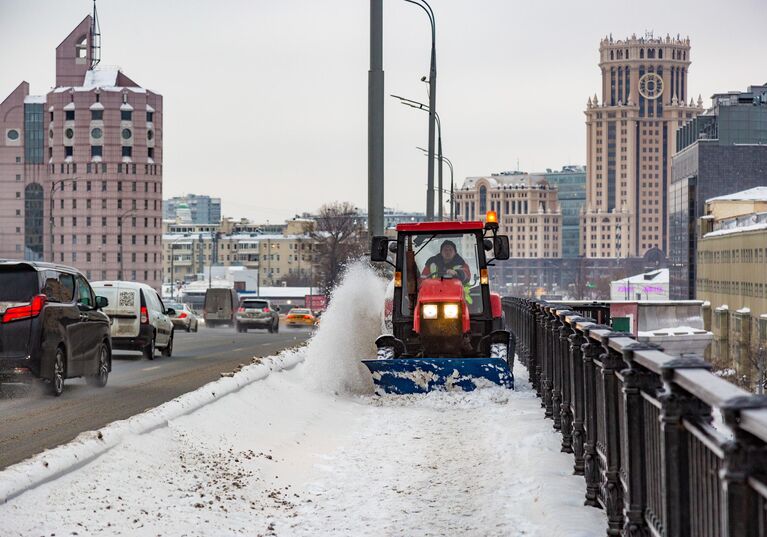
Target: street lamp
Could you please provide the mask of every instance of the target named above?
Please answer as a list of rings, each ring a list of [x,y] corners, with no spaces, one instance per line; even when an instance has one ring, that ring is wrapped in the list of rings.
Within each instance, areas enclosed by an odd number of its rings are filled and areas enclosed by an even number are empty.
[[[51,181],[51,186],[49,198],[49,224],[50,246],[50,259],[51,263],[55,263],[53,247],[54,249],[54,218],[53,214],[54,204],[54,195],[57,185],[61,185],[63,190],[64,184],[71,181],[77,181],[77,176],[72,178],[68,178]]]
[[[437,128],[438,148],[437,152],[438,166],[438,220],[443,221],[443,203],[442,196],[443,190],[442,169],[443,171],[442,162],[443,161],[442,152],[441,121],[439,115],[435,111],[435,116]],[[423,111],[430,112],[431,108],[422,103],[396,95],[390,95],[399,100],[403,105]],[[433,204],[433,194],[434,186],[433,181],[427,187],[432,194],[432,206]],[[435,158],[433,151],[427,151],[427,155],[433,160]],[[428,212],[427,219],[429,219]],[[432,216],[433,218],[433,209]]]
[[[441,155],[441,142],[440,144],[440,152],[437,158],[447,163],[450,171],[450,183],[451,181],[450,190],[450,219],[455,221],[454,200],[454,169],[452,163],[448,158]],[[441,194],[447,191],[442,188],[441,173],[441,161],[440,163],[440,191],[439,201],[441,206],[442,203]],[[421,151],[428,157],[428,151],[420,147],[416,147]]]
[[[432,220],[434,216],[434,149],[435,133],[436,111],[436,81],[437,77],[435,40],[436,34],[434,13],[430,6],[426,0],[404,0],[407,2],[415,5],[424,10],[429,18],[431,29],[431,35],[432,39],[431,48],[429,83],[429,140],[428,145],[429,157],[428,161],[427,200],[427,211],[426,209],[427,220]]]
[[[123,225],[124,217],[132,213],[136,213],[136,209],[131,208],[125,211],[118,216],[119,238],[119,243],[120,261],[119,280],[124,280],[124,251],[123,242],[124,244],[123,235]]]

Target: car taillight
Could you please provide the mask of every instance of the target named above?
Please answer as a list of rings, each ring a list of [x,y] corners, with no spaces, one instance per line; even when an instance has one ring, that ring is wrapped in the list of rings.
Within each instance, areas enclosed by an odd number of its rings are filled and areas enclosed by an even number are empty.
[[[41,312],[47,300],[46,295],[41,294],[33,297],[30,303],[25,305],[8,308],[3,315],[2,322],[4,323],[37,317]]]
[[[270,312],[270,309],[267,307],[266,307],[261,311],[266,312]]]
[[[245,312],[245,308],[244,307],[240,307],[239,309],[238,307],[238,312],[243,313],[241,312]]]
[[[181,312],[178,316],[179,319],[183,319],[187,317],[187,313],[185,312]]]
[[[145,306],[141,306],[140,311],[140,320],[141,324],[148,324],[149,321],[147,308]]]

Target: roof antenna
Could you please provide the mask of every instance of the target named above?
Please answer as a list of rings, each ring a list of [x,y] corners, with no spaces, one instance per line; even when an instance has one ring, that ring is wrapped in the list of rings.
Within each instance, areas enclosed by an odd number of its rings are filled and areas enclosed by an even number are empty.
[[[93,0],[93,10],[92,21],[90,29],[91,66],[90,64],[90,70],[94,69],[100,62],[101,58],[101,38],[100,27],[98,19],[96,4],[96,0]]]

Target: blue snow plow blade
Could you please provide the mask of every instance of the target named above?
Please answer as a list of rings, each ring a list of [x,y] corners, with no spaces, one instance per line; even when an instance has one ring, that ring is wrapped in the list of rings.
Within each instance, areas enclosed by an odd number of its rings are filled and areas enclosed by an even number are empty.
[[[500,358],[396,358],[392,359],[363,360],[363,362],[371,372],[378,394],[409,394],[426,393],[430,391],[470,391],[483,387],[495,385],[513,389],[514,385],[513,375],[504,359]]]

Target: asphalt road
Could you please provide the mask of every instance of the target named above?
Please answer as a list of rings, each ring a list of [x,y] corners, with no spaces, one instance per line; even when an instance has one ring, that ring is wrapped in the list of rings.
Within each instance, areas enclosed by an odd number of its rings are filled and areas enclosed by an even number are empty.
[[[46,449],[68,442],[82,432],[97,429],[113,421],[124,419],[165,402],[219,378],[222,372],[229,372],[239,364],[248,363],[253,356],[263,357],[273,355],[283,349],[301,344],[310,336],[309,329],[281,329],[280,333],[272,334],[259,330],[240,334],[229,328],[209,329],[201,326],[198,333],[175,332],[173,357],[163,358],[158,351],[153,362],[143,358],[139,353],[117,351],[113,359],[113,367],[106,388],[89,387],[83,379],[67,379],[63,396],[57,398],[47,394],[47,384],[36,383],[31,386],[0,385],[0,469],[21,461]]]

